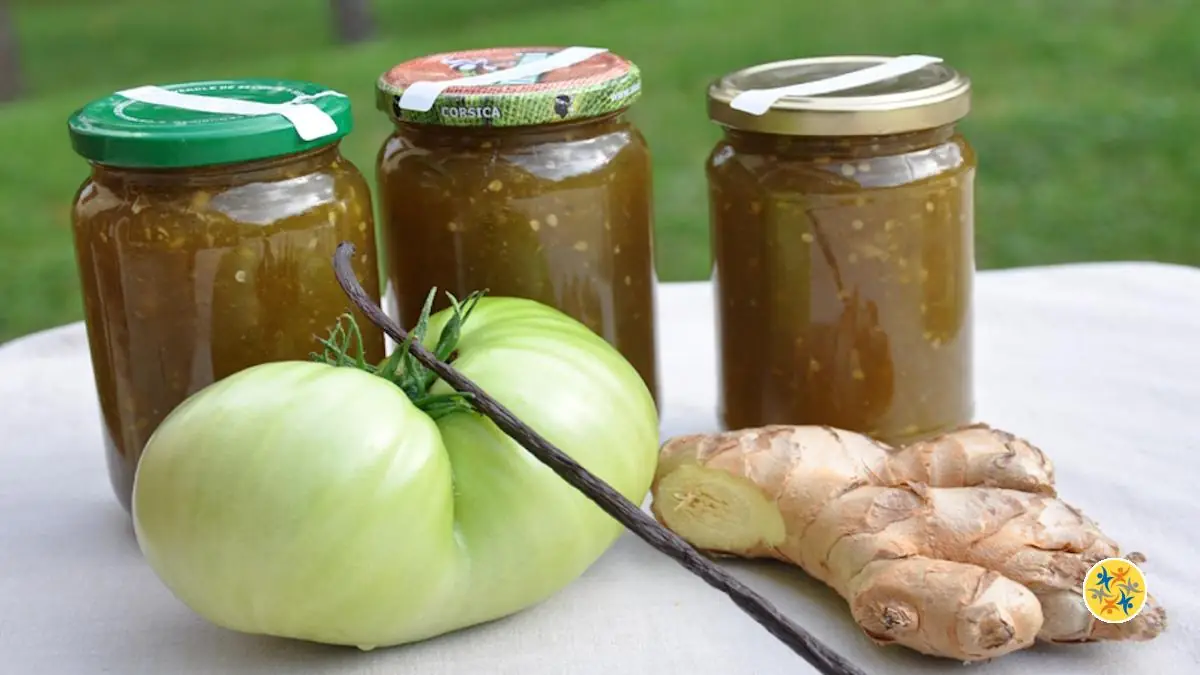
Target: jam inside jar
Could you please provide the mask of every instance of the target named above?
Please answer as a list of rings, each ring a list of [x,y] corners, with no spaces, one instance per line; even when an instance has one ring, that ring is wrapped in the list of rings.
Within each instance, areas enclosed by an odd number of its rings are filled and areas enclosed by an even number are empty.
[[[972,299],[974,269],[973,218],[974,151],[955,125],[963,107],[949,107],[943,94],[940,104],[918,116],[915,102],[897,117],[835,123],[827,109],[853,102],[828,103],[815,123],[792,109],[764,125],[760,119],[729,125],[708,159],[708,174],[720,349],[720,411],[725,427],[740,428],[774,424],[820,424],[865,433],[888,443],[901,444],[936,435],[970,422],[974,413]],[[955,80],[957,76],[940,67],[936,74],[922,73],[889,84],[895,89],[922,91],[931,79]],[[822,72],[790,63],[792,79],[801,73],[811,78]]]
[[[384,357],[383,333],[355,310],[333,275],[332,259],[339,242],[350,241],[356,248],[352,266],[365,287],[378,301],[379,278],[369,186],[358,169],[340,154],[338,141],[349,128],[349,105],[344,98],[326,98],[325,110],[338,131],[314,141],[303,141],[284,118],[252,120],[127,99],[119,95],[89,104],[71,119],[71,132],[76,148],[91,164],[91,173],[76,194],[72,223],[90,350],[102,417],[110,478],[120,503],[129,510],[134,476],[143,446],[164,418],[188,396],[233,373],[270,361],[307,360],[343,313],[351,312],[362,332],[365,357],[376,362]],[[308,83],[229,82],[176,85],[168,91],[227,97],[232,91],[247,99],[270,103],[325,91]],[[141,135],[124,133],[141,125]]]
[[[447,88],[427,111],[403,107],[403,92],[418,78],[433,80],[457,77],[462,73],[447,63],[494,73],[561,53],[556,49],[486,50],[432,56],[396,66],[381,79],[379,105],[390,112],[396,127],[379,152],[377,173],[390,309],[404,326],[414,325],[431,288],[439,289],[434,310],[446,306],[445,291],[461,298],[474,291],[532,299],[565,312],[608,341],[634,366],[653,395],[657,395],[650,151],[643,136],[625,115],[641,83],[631,63],[606,52],[526,78],[479,86]]]

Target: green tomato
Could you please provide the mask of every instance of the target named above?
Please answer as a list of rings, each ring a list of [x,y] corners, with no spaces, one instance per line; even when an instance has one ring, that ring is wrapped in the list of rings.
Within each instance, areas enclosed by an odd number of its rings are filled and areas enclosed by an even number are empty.
[[[147,444],[137,470],[132,506],[136,535],[147,562],[176,597],[208,621],[231,630],[370,649],[412,642],[512,614],[550,597],[575,580],[613,544],[623,528],[479,413],[457,412],[432,420],[390,381],[357,369],[312,362],[284,362],[255,366],[209,386],[172,411]],[[463,327],[454,366],[563,451],[637,504],[647,493],[657,463],[658,419],[653,399],[637,373],[617,351],[578,322],[541,304],[512,298],[484,298]],[[449,316],[445,311],[432,316],[425,343],[432,348]],[[453,391],[439,380],[429,393]]]

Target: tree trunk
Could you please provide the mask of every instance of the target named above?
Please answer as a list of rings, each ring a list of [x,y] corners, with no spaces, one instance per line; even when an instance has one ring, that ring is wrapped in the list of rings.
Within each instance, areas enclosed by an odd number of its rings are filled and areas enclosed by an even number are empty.
[[[373,18],[369,0],[330,0],[337,38],[341,43],[348,44],[361,42],[371,38],[374,31]]]
[[[16,27],[7,0],[0,0],[0,102],[6,102],[15,100],[23,94],[24,88],[21,70]]]

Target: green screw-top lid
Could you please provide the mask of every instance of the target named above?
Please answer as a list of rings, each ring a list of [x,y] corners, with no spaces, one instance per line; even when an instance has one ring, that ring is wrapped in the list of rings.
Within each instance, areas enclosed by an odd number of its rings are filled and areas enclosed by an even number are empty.
[[[641,74],[633,63],[603,48],[573,47],[506,47],[435,54],[400,63],[383,74],[377,82],[377,105],[395,121],[458,127],[512,127],[542,125],[601,116],[625,109],[637,99],[641,90]]]
[[[126,167],[175,168],[235,163],[292,154],[334,143],[352,130],[351,101],[341,93],[310,82],[262,79],[193,82],[128,89],[91,102],[71,115],[68,125],[73,149],[82,156],[97,163]]]

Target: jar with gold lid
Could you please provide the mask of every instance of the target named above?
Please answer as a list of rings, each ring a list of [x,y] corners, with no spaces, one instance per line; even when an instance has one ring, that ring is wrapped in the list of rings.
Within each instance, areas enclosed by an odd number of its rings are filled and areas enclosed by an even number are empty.
[[[651,171],[649,147],[627,112],[640,94],[642,76],[635,64],[602,48],[524,47],[469,50],[425,56],[396,65],[379,78],[377,103],[396,126],[379,151],[377,176],[390,308],[403,325],[414,326],[431,287],[440,290],[434,309],[446,306],[445,291],[460,298],[473,291],[532,299],[565,312],[611,343],[639,372],[653,396],[657,395]]]
[[[972,311],[975,152],[957,126],[969,111],[970,81],[935,57],[814,57],[760,65],[724,76],[709,86],[707,111],[724,132],[707,162],[720,361],[720,413],[725,427],[739,428],[776,423],[826,425],[862,432],[889,443],[907,443],[968,423],[973,416]]]
[[[336,246],[344,240],[355,244],[354,270],[378,302],[379,277],[370,189],[360,171],[339,152],[340,141],[352,128],[352,110],[347,96],[314,83],[258,79],[195,82],[124,90],[86,104],[68,119],[72,147],[89,163],[90,172],[77,191],[72,212],[73,235],[94,378],[97,386],[110,479],[121,504],[128,510],[141,449],[165,417],[190,395],[233,373],[269,361],[306,360],[344,312],[353,312],[362,331],[365,357],[375,362],[384,358],[383,334],[356,310],[336,281],[331,264]]]

